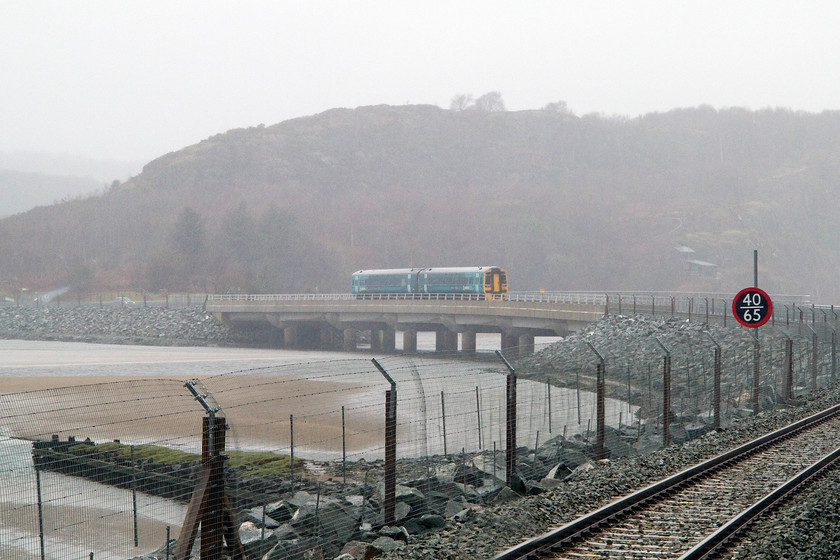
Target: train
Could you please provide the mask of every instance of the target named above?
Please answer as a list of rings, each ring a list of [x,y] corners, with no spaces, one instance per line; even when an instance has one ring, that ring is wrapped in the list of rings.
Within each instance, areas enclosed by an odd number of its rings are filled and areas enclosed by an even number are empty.
[[[505,270],[497,266],[479,266],[475,267],[446,267],[360,270],[352,274],[350,291],[358,296],[369,294],[417,294],[421,296],[435,294],[475,294],[481,299],[501,299],[508,291],[507,274]]]

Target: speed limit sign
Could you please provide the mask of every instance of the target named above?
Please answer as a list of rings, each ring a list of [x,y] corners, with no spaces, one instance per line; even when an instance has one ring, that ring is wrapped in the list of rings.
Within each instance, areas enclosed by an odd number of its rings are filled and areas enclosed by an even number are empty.
[[[764,324],[770,319],[772,312],[772,302],[767,293],[760,289],[755,287],[742,289],[735,297],[732,303],[732,308],[733,314],[738,322],[744,326],[752,328],[757,328]]]

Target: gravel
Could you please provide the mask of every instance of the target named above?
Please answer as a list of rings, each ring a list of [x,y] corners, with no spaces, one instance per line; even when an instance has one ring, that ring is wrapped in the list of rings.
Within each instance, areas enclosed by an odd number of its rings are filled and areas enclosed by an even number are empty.
[[[12,306],[0,307],[0,338],[31,340],[55,340],[59,341],[178,346],[231,345],[238,343],[238,336],[213,316],[198,307],[175,308],[134,306],[101,306],[91,305],[68,307],[22,307]]]
[[[646,456],[599,462],[593,469],[582,471],[547,493],[479,510],[470,518],[460,523],[452,523],[445,529],[433,534],[414,537],[407,546],[384,557],[392,560],[437,559],[485,559],[530,537],[536,536],[620,497],[722,452],[840,401],[840,387],[834,386],[799,400],[792,407],[734,422],[728,429],[712,433],[679,446],[672,446]],[[791,557],[797,557],[803,542],[808,541],[809,558],[831,558],[836,553],[840,530],[836,520],[839,502],[835,476],[824,478],[822,491],[815,491],[812,500],[799,508],[782,509],[757,541],[749,552],[737,558],[780,558],[780,548],[788,547]]]
[[[812,336],[809,328],[801,326],[785,331],[779,328],[750,329],[732,326],[709,325],[666,317],[637,316],[608,316],[567,338],[515,363],[518,376],[570,386],[578,373],[583,387],[594,389],[596,350],[605,360],[605,375],[609,396],[627,399],[626,385],[628,378],[634,390],[631,400],[642,406],[649,386],[651,369],[660,373],[666,348],[672,358],[672,388],[674,398],[697,396],[706,393],[697,390],[711,378],[715,344],[720,345],[722,357],[722,389],[751,391],[756,334],[760,342],[760,369],[764,374],[761,381],[765,408],[777,402],[786,340],[793,339],[795,390],[801,393],[810,390],[812,379],[810,364]],[[823,344],[818,358],[821,386],[830,381],[826,375],[831,369],[829,345]],[[826,326],[816,325],[818,332],[826,331]],[[662,382],[653,376],[654,387]]]
[[[828,558],[836,558],[840,547],[840,494],[837,490],[840,485],[840,469],[834,468],[817,482],[804,491],[787,502],[777,511],[765,516],[756,523],[747,542],[742,543],[738,548],[722,555],[723,559],[775,560],[789,558],[808,560],[820,560]]]

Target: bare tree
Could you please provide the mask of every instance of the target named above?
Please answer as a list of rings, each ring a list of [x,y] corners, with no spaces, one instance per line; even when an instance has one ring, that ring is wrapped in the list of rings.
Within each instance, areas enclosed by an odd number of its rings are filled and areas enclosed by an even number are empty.
[[[562,114],[571,114],[566,102],[561,100],[562,101],[553,102],[546,104],[543,108],[544,111],[557,113]]]
[[[450,103],[450,110],[455,111],[462,111],[466,110],[472,105],[473,99],[471,94],[456,94],[452,99]]]
[[[481,96],[475,100],[475,108],[479,110],[490,112],[501,112],[505,111],[505,105],[502,98],[502,94],[497,91],[492,91]]]

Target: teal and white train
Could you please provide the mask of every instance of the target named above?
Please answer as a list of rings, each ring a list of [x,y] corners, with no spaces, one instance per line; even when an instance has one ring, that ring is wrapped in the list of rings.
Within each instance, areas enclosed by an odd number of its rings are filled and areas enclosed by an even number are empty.
[[[362,296],[370,294],[477,294],[486,299],[499,299],[508,292],[507,277],[505,269],[494,266],[474,267],[417,268],[360,270],[352,274],[351,293]]]

